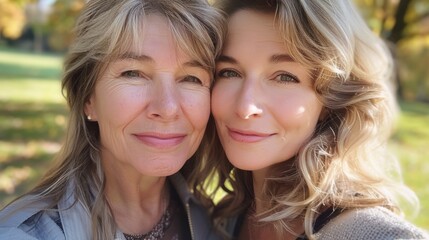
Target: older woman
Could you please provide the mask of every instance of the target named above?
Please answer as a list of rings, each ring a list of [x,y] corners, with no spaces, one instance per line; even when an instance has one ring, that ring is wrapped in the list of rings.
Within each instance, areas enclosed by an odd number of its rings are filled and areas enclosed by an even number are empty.
[[[199,205],[204,202],[198,186],[200,163],[197,150],[202,140],[210,112],[210,88],[213,77],[214,61],[223,38],[223,17],[205,2],[197,0],[182,1],[178,0],[93,0],[88,2],[77,23],[75,41],[66,59],[64,76],[62,84],[70,110],[69,128],[64,145],[57,157],[55,165],[35,188],[3,209],[0,214],[0,239],[9,239],[208,239],[215,238],[205,208]]]

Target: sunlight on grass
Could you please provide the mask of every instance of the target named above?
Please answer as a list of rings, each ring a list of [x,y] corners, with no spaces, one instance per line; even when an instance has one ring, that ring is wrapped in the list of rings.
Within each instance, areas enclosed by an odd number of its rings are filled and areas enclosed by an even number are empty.
[[[53,154],[59,151],[61,146],[58,142],[38,141],[32,141],[24,143],[20,142],[10,142],[0,141],[0,151],[2,154],[0,157],[0,163],[5,163],[9,160],[13,158],[26,159],[30,159],[39,154]]]
[[[0,101],[21,102],[52,103],[64,103],[65,100],[61,93],[61,87],[59,81],[41,81],[37,79],[31,79],[9,80],[5,79],[0,76],[0,82],[1,86],[0,91]]]
[[[0,53],[0,64],[4,64],[13,65],[16,67],[25,67],[42,69],[45,68],[51,68],[55,72],[60,72],[62,64],[62,56],[46,55],[41,55],[29,53],[13,51],[6,51],[2,50]],[[15,68],[10,70],[16,70]]]
[[[0,174],[0,208],[17,196],[29,190],[40,178],[52,161],[54,155],[60,148],[66,124],[67,114],[64,98],[61,93],[60,84],[62,57],[56,56],[38,55],[4,50],[0,50]]]
[[[5,169],[0,171],[0,191],[3,191],[9,194],[11,194],[15,192],[15,188],[23,181],[27,179],[31,174],[33,170],[29,166],[25,166],[20,168],[12,167],[8,167]]]
[[[399,126],[392,138],[390,145],[393,152],[399,157],[401,164],[404,181],[411,189],[415,191],[420,200],[421,208],[419,215],[415,218],[409,218],[410,221],[426,229],[429,229],[429,189],[426,184],[429,182],[429,164],[427,164],[429,153],[428,143],[429,141],[429,105],[421,103],[411,103],[403,102],[401,105],[402,112],[399,121]]]

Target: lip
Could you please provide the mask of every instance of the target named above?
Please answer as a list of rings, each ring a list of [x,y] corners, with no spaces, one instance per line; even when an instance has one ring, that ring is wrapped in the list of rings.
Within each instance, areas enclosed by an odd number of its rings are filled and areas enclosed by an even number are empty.
[[[187,135],[182,133],[172,133],[166,134],[164,133],[146,132],[144,133],[132,134],[145,145],[157,148],[169,148],[174,147],[182,143]]]
[[[262,141],[276,134],[263,133],[254,131],[241,130],[229,128],[228,129],[227,127],[229,136],[234,140],[240,142],[249,143],[253,143]]]

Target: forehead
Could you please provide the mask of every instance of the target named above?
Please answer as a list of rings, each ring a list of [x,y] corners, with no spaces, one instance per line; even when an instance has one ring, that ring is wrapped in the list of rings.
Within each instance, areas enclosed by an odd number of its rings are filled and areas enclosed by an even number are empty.
[[[165,17],[161,16],[162,15],[152,13],[147,15],[142,19],[141,18],[140,23],[137,27],[137,34],[134,32],[130,32],[132,44],[130,44],[130,48],[134,51],[139,52],[151,50],[160,50],[164,47],[168,46],[171,47],[176,48],[176,45],[174,41],[174,37],[171,29]]]
[[[114,59],[122,57],[125,55],[133,55],[138,56],[145,55],[155,60],[173,62],[180,60],[184,61],[189,59],[191,57],[183,51],[177,42],[172,29],[166,17],[156,13],[151,13],[140,19],[140,23],[137,27],[136,31],[127,33],[129,42],[123,40],[122,45],[125,45],[124,51],[119,52],[118,55],[113,56]]]
[[[260,48],[273,47],[277,48],[277,50],[285,50],[284,43],[280,34],[280,33],[276,27],[275,22],[274,13],[259,12],[254,10],[246,10],[248,9],[238,11],[229,18],[228,25],[228,33],[225,50],[228,50],[232,45],[236,48],[241,46],[244,47],[251,45],[251,46]]]

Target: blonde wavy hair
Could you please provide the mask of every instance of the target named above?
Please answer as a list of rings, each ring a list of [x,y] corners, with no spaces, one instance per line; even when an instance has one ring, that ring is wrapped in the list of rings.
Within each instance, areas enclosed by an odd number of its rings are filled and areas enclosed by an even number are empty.
[[[27,194],[37,195],[37,201],[48,201],[53,211],[58,201],[64,196],[67,186],[73,183],[75,187],[74,192],[77,201],[81,202],[91,215],[92,221],[92,239],[97,240],[113,239],[116,229],[116,225],[104,194],[105,178],[102,168],[99,154],[100,150],[99,132],[98,123],[87,121],[84,112],[84,106],[94,92],[96,82],[110,61],[125,53],[132,47],[137,47],[141,44],[144,29],[145,17],[150,14],[158,14],[164,17],[167,21],[179,48],[196,60],[210,72],[213,78],[216,56],[220,53],[225,32],[225,19],[218,11],[203,0],[89,0],[77,21],[75,29],[75,39],[65,60],[62,84],[63,93],[66,97],[70,110],[68,128],[64,143],[56,158],[55,164],[38,185]],[[192,158],[188,160],[184,167],[180,170],[197,197],[201,198],[208,205],[211,201],[204,198],[205,194],[197,187],[200,183],[195,180],[200,178],[201,161],[199,161],[200,152],[206,147],[206,139]]]
[[[284,44],[293,59],[312,70],[314,83],[313,87],[324,107],[323,118],[317,125],[312,138],[301,147],[299,153],[293,158],[271,167],[270,176],[266,181],[263,190],[266,211],[259,216],[260,221],[274,224],[278,234],[290,230],[287,223],[297,218],[304,218],[306,236],[312,238],[314,221],[320,212],[327,207],[346,209],[376,206],[383,206],[395,212],[400,212],[399,203],[403,197],[417,207],[418,201],[413,192],[401,183],[399,167],[395,158],[386,148],[386,144],[393,128],[397,109],[391,85],[393,62],[385,44],[372,33],[349,0],[262,0],[258,1],[226,0],[215,3],[229,16],[242,9],[272,13],[275,15],[275,25],[283,38]],[[223,218],[244,213],[252,204],[254,195],[251,172],[240,170],[230,164],[218,138],[212,118],[207,132],[211,147],[207,157],[206,174],[211,173],[210,183],[216,184],[213,196],[221,189],[228,194],[217,204],[216,218]]]

